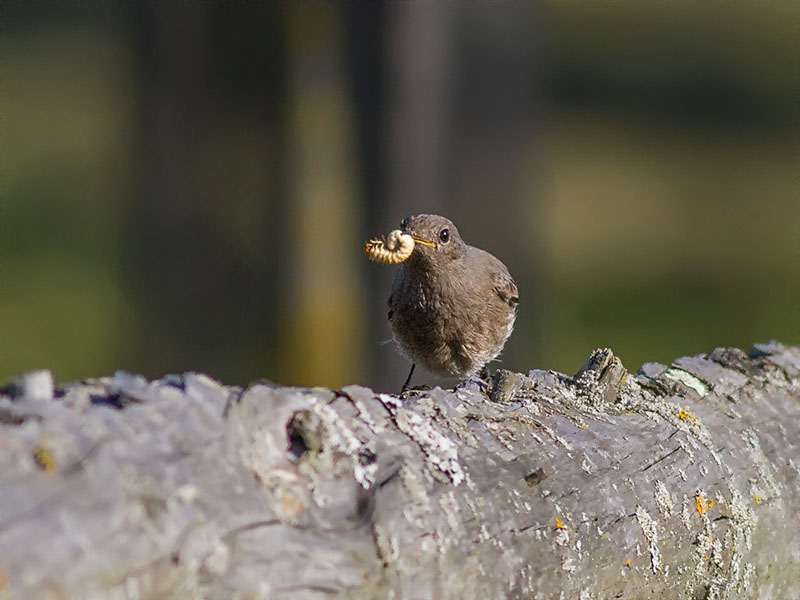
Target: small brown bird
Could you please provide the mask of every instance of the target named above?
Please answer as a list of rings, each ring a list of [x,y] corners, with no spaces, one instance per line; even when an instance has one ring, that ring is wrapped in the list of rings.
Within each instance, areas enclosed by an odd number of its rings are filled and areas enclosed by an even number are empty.
[[[519,300],[517,287],[506,266],[490,253],[465,243],[453,223],[442,216],[422,214],[405,218],[401,224],[402,232],[411,235],[416,243],[413,252],[408,259],[401,263],[388,300],[388,316],[396,343],[413,363],[403,389],[408,388],[417,363],[435,375],[465,378],[476,374],[501,352],[513,329]]]

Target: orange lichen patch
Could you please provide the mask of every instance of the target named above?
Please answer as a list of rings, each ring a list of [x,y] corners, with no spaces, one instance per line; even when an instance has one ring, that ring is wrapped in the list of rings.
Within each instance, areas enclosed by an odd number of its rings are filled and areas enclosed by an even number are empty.
[[[586,423],[581,423],[580,426],[581,428],[586,429],[588,427]]]
[[[626,564],[626,567],[631,567],[632,564],[630,559],[628,559],[625,564]]]
[[[699,515],[701,516],[706,512],[714,505],[714,501],[710,500],[706,501],[703,495],[696,495],[695,497],[696,509]]]
[[[281,502],[281,508],[286,516],[293,518],[300,515],[304,510],[304,506],[300,499],[290,493],[284,492],[280,492],[279,495]]]
[[[690,419],[693,423],[697,423],[697,420],[690,412],[681,410],[678,415],[681,420],[685,420]]]
[[[555,524],[557,529],[567,529],[567,528],[563,522],[557,517],[555,519]]]
[[[761,504],[761,500],[758,496],[754,494],[753,497],[753,498],[757,505],[758,503],[759,505]]]
[[[56,472],[56,462],[51,452],[46,448],[42,446],[38,446],[34,449],[33,456],[34,460],[38,467],[44,471],[50,473]]]
[[[699,515],[702,516],[706,509],[707,509],[704,500],[703,496],[695,496],[696,505],[696,509]]]
[[[534,427],[529,421],[528,419],[519,413],[511,413],[511,418],[523,425],[529,429],[533,429]]]

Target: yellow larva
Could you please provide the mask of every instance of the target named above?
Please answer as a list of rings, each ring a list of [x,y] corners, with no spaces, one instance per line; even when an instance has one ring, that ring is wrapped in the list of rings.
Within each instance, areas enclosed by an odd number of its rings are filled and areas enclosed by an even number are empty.
[[[398,264],[408,259],[414,250],[415,244],[414,238],[411,235],[402,233],[400,230],[393,230],[388,236],[386,240],[378,239],[372,239],[367,242],[365,246],[365,252],[369,259],[376,262],[393,265]]]

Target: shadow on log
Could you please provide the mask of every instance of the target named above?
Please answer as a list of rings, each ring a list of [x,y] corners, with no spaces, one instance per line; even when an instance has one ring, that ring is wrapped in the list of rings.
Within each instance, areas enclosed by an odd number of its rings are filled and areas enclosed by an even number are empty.
[[[450,598],[799,598],[800,587],[800,349],[771,342],[748,353],[729,348],[663,365],[648,363],[632,376],[609,350],[596,350],[573,378],[550,371],[498,372],[488,386],[471,381],[453,391],[439,389],[400,398],[353,385],[342,390],[286,388],[260,383],[244,389],[223,386],[204,375],[190,373],[150,382],[124,373],[54,389],[48,372],[33,373],[8,386],[0,398],[0,598]]]

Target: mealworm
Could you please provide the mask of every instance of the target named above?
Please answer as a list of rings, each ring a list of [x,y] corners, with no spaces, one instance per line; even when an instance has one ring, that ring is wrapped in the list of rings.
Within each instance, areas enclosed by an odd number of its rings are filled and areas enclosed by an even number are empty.
[[[376,262],[393,265],[398,264],[408,259],[414,250],[415,242],[411,235],[402,233],[400,230],[393,230],[388,236],[386,240],[375,238],[368,241],[365,245],[365,252],[369,259]]]

